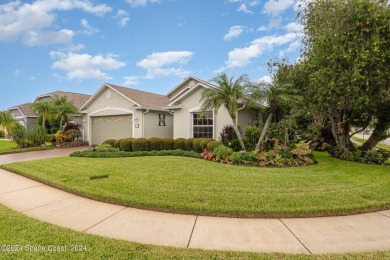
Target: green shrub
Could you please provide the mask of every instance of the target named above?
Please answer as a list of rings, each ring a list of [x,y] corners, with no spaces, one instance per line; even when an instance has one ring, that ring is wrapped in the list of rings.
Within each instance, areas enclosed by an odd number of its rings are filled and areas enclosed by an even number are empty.
[[[136,138],[138,139],[134,139],[132,143],[132,150],[133,152],[140,151],[148,151],[148,140],[145,138]]]
[[[112,146],[114,146],[114,145],[116,141],[115,139],[107,139],[109,140],[106,140],[101,144],[105,145],[103,144],[108,144]],[[71,131],[70,129],[68,132]]]
[[[163,142],[162,145],[162,149],[165,150],[173,150],[174,148],[174,139],[172,138],[163,138],[162,141]]]
[[[119,151],[119,149],[113,147],[112,145],[108,144],[101,144],[103,145],[96,146],[95,149],[97,152],[112,152]]]
[[[148,139],[148,145],[149,151],[158,151],[162,150],[162,148],[163,142],[161,138],[153,137]]]
[[[220,145],[213,150],[213,154],[216,156],[216,160],[219,161],[224,161],[229,158],[233,151],[232,149],[223,145]]]
[[[363,152],[362,155],[361,162],[369,164],[376,164],[385,165],[387,161],[389,158],[389,153],[385,151],[377,150],[373,149]]]
[[[174,149],[185,150],[185,143],[186,139],[184,138],[178,138],[174,140]]]
[[[57,128],[53,128],[50,130],[51,134],[55,134],[61,129]]]
[[[193,151],[193,144],[194,138],[189,138],[185,140],[185,150],[189,151]]]
[[[4,138],[5,136],[5,132],[2,130],[0,130],[0,138]]]
[[[15,143],[16,143],[18,148],[25,148],[30,146],[32,144],[28,141],[28,137],[27,130],[22,126],[19,123],[15,123],[13,126],[11,134],[11,137]]]
[[[256,145],[261,134],[259,128],[255,126],[247,126],[245,129],[245,134],[243,140],[247,150],[250,151],[255,149]]]
[[[97,158],[117,158],[130,157],[153,156],[180,156],[185,157],[198,158],[199,160],[200,156],[199,153],[193,152],[194,151],[174,150],[149,151],[127,152],[122,151],[106,152],[101,152],[89,150],[85,151],[81,151],[72,153],[70,156],[74,157]]]
[[[194,138],[193,141],[193,149],[195,152],[199,152],[199,153],[203,151],[201,148],[201,142],[205,139],[201,138]]]
[[[241,153],[241,159],[244,164],[247,164],[252,165],[256,164],[259,160],[257,157],[256,153],[252,151],[253,152],[247,152]]]
[[[210,138],[205,138],[201,141],[200,146],[202,151],[205,151],[203,150],[207,149],[207,144],[212,141],[216,141],[214,139]]]
[[[39,125],[34,125],[32,128],[27,131],[27,138],[28,142],[32,144],[34,146],[38,146],[44,144],[47,140],[47,134],[45,129],[43,129],[43,127]]]
[[[242,154],[239,152],[233,152],[230,156],[229,158],[232,163],[234,164],[238,164],[238,165],[243,163],[243,161]]]
[[[120,147],[120,143],[122,139],[117,140],[115,141],[113,146],[114,148],[118,148],[119,149]]]
[[[132,150],[132,143],[134,139],[135,138],[124,138],[126,139],[121,139],[120,144],[120,151],[122,151],[131,152]]]
[[[229,146],[233,151],[237,152],[241,150],[242,150],[241,144],[240,143],[238,139],[236,138],[232,139],[228,144],[228,148]]]
[[[215,149],[216,148],[221,145],[222,145],[222,143],[218,141],[212,141],[208,143],[207,146],[207,150],[213,152]]]
[[[70,129],[65,132],[66,136],[67,135],[71,138],[71,142],[72,141],[78,140],[81,136],[81,132],[79,130],[75,129]],[[109,144],[113,145],[113,142],[109,143]]]

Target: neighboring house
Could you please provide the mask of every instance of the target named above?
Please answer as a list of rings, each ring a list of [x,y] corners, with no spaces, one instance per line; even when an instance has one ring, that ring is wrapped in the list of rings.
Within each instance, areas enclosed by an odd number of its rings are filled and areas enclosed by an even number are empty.
[[[84,115],[84,123],[85,128],[84,137],[90,144],[94,145],[101,144],[104,140],[131,137],[138,138],[143,137],[147,138],[151,137],[194,138],[207,137],[218,139],[219,135],[224,125],[233,124],[226,110],[223,106],[216,115],[213,111],[206,113],[200,119],[200,97],[201,93],[204,88],[218,88],[209,83],[193,77],[187,78],[171,91],[166,96],[118,86],[110,84],[105,84],[81,107],[81,111]],[[248,125],[254,125],[255,112],[251,109],[245,109],[243,104],[243,109],[239,111],[238,118],[239,125],[243,129]]]
[[[36,101],[41,101],[54,100],[55,96],[62,97],[67,97],[67,100],[74,104],[80,111],[80,109],[84,103],[85,104],[88,101],[91,96],[91,95],[82,94],[69,92],[60,91],[57,91],[53,92],[38,96],[35,100]],[[83,119],[81,115],[82,114],[78,115],[74,115],[74,119],[70,121],[80,125],[83,127]]]
[[[26,103],[13,107],[12,107],[7,110],[12,117],[23,126],[27,129],[28,129],[34,125],[38,117],[37,113],[33,111],[31,107],[32,103]]]
[[[27,129],[34,125],[38,117],[38,113],[37,113],[31,109],[32,103],[24,104],[9,108],[8,111],[14,118],[16,120]],[[68,101],[72,102],[79,110],[83,104],[87,102],[91,95],[88,95],[76,93],[60,91],[56,91],[36,97],[35,101],[39,101],[52,100],[57,96],[61,97],[66,96]],[[73,121],[83,127],[83,119],[81,115],[75,115]]]

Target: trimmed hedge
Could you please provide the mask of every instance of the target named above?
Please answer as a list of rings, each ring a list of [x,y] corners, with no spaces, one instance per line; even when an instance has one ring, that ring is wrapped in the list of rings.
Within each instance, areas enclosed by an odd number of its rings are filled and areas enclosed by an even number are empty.
[[[185,149],[185,143],[186,139],[184,138],[178,138],[174,140],[174,149],[186,150]]]
[[[189,138],[185,140],[185,150],[189,151],[193,151],[193,144],[194,138]]]
[[[222,142],[218,141],[212,141],[208,143],[207,144],[207,150],[213,152],[215,149],[216,148],[221,145],[222,145]]]
[[[120,147],[120,143],[122,139],[120,139],[116,141],[115,142],[113,146],[114,148],[118,148],[119,149]]]
[[[138,139],[134,139],[132,143],[132,150],[133,152],[142,151],[148,151],[148,140],[145,138],[136,138]]]
[[[114,143],[117,141],[114,139],[110,139],[106,140],[102,143],[103,145],[108,144],[112,146],[114,146]]]
[[[201,141],[200,146],[200,147],[203,152],[206,148],[207,150],[207,144],[213,141],[215,141],[214,139],[210,138],[205,138]]]
[[[158,151],[162,150],[162,146],[163,142],[161,138],[153,137],[148,139],[148,145],[149,151]]]
[[[162,150],[173,150],[174,146],[174,139],[172,138],[163,138],[162,141],[163,142],[162,145]]]
[[[81,151],[72,153],[70,156],[74,157],[95,158],[117,158],[130,157],[153,156],[179,156],[195,158],[200,158],[200,154],[197,153],[192,151],[174,150],[149,151],[127,152],[122,151],[108,152],[97,152],[92,150],[89,150],[85,151]]]
[[[131,152],[132,150],[132,142],[136,139],[132,138],[124,138],[126,139],[121,139],[120,144],[120,150],[122,151]]]
[[[203,140],[203,138],[195,138],[193,141],[193,149],[195,152],[199,152],[199,153],[203,151],[201,148],[201,143]]]

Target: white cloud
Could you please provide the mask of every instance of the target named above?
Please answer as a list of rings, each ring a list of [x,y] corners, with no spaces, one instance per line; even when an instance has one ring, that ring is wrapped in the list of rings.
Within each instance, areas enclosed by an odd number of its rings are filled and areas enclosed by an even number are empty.
[[[136,76],[126,76],[128,77],[124,77],[125,81],[123,84],[125,86],[131,86],[141,84],[137,81],[138,79],[138,77]]]
[[[265,25],[259,27],[258,30],[259,31],[268,31],[276,28],[280,28],[280,25],[282,21],[282,17],[274,17],[269,20],[269,24],[267,26],[263,26]]]
[[[95,28],[90,25],[89,24],[87,20],[86,19],[82,19],[80,25],[81,23],[81,26],[85,29],[82,32],[83,34],[90,35],[100,32],[101,31],[97,28]]]
[[[20,76],[23,72],[24,71],[20,69],[16,69],[14,72],[14,76],[16,77]]]
[[[118,10],[116,15],[115,18],[119,19],[119,23],[118,21],[119,26],[123,27],[126,26],[130,19],[129,16],[128,12],[124,11],[126,10]]]
[[[127,0],[125,1],[133,7],[140,7],[145,6],[149,3],[156,4],[161,2],[158,0]]]
[[[260,1],[254,0],[256,1],[251,1],[247,4],[252,7],[255,6],[259,5],[260,3]]]
[[[246,3],[242,3],[237,10],[238,12],[242,12],[246,14],[253,14],[253,12],[247,8],[247,7]]]
[[[279,36],[271,35],[273,36],[267,36],[256,39],[249,44],[249,46],[242,48],[236,48],[228,53],[229,57],[228,61],[226,61],[225,66],[216,71],[219,72],[229,68],[240,67],[244,67],[249,64],[251,60],[258,57],[268,50],[272,50],[276,46],[281,46],[292,42],[298,39],[300,37],[303,35],[298,35],[295,33],[289,33]]]
[[[68,80],[79,79],[87,79],[108,80],[112,78],[103,71],[107,70],[113,70],[118,69],[125,66],[126,64],[117,60],[117,56],[113,54],[100,55],[92,56],[89,54],[82,54],[70,52],[67,53],[51,51],[50,54],[51,58],[57,60],[51,65],[52,69],[58,69],[66,71]]]
[[[15,41],[21,39],[24,44],[31,45],[47,45],[53,43],[62,43],[71,42],[74,33],[68,29],[52,29],[56,16],[56,12],[61,11],[68,11],[74,9],[80,10],[97,15],[102,15],[112,10],[110,9],[112,8],[104,4],[99,5],[95,5],[90,2],[90,0],[37,0],[30,3],[23,3],[20,1],[14,1],[7,4],[0,5],[0,41],[7,42]],[[41,36],[44,40],[40,40]]]
[[[238,26],[231,26],[228,33],[224,36],[224,40],[228,41],[232,39],[240,36],[244,30],[245,27],[244,26],[240,26],[236,25]]]
[[[266,2],[264,6],[264,13],[271,14],[269,15],[276,16],[280,14],[280,13],[294,5],[295,1],[293,0],[270,0]]]
[[[137,61],[137,66],[147,69],[147,73],[146,78],[154,78],[158,76],[181,76],[188,75],[189,72],[180,67],[178,68],[172,67],[175,65],[183,65],[187,64],[192,57],[194,53],[187,51],[170,51],[164,52],[153,53],[149,55],[144,59],[138,62]]]
[[[283,27],[285,29],[289,32],[302,32],[303,30],[303,28],[301,24],[294,22],[292,22]]]
[[[258,81],[259,82],[267,82],[268,83],[272,82],[272,78],[268,75],[266,75],[261,77],[260,77]]]

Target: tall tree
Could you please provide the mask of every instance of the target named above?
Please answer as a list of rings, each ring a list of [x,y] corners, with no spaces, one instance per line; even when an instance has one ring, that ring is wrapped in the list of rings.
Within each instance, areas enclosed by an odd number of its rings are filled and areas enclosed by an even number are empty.
[[[389,26],[390,10],[386,0],[335,0],[331,1],[325,0],[316,0],[308,3],[306,7],[299,15],[304,28],[305,36],[303,42],[305,48],[303,54],[304,60],[301,67],[305,70],[309,82],[304,89],[314,105],[321,111],[325,112],[331,123],[332,132],[338,145],[350,149],[352,145],[350,138],[351,125],[356,121],[361,121],[358,115],[367,116],[367,113],[377,120],[378,126],[385,128],[390,120],[383,116],[381,107],[389,102],[390,82],[390,44],[390,31]],[[378,131],[376,141],[384,137],[383,131]]]
[[[229,78],[226,74],[227,73],[223,73],[218,76],[210,80],[217,84],[218,89],[212,88],[205,89],[202,93],[200,101],[201,105],[201,109],[202,113],[209,111],[214,110],[216,115],[222,106],[226,108],[230,117],[231,117],[233,123],[233,127],[236,133],[238,139],[243,150],[247,151],[246,150],[243,140],[242,136],[238,128],[238,110],[245,108],[245,103],[246,98],[244,85],[250,82],[247,75],[242,75],[235,80],[234,81],[234,77]]]
[[[63,124],[65,121],[65,126],[69,118],[73,118],[74,115],[78,113],[78,108],[73,105],[73,103],[69,102],[66,97],[55,96],[54,100],[54,104],[55,108],[54,109],[55,113],[60,120],[60,130],[63,131]]]
[[[255,152],[259,151],[261,145],[268,131],[273,119],[275,116],[277,111],[282,105],[291,104],[294,100],[298,100],[300,97],[292,87],[293,85],[279,81],[274,77],[273,82],[267,82],[253,83],[247,88],[248,96],[252,102],[252,104],[258,104],[265,103],[268,107],[268,116],[265,122],[259,139],[256,145]]]
[[[54,106],[52,101],[35,101],[32,105],[32,110],[38,112],[42,117],[42,128],[45,129],[46,129],[46,125],[45,125],[47,118],[48,114],[52,113],[54,109]]]

